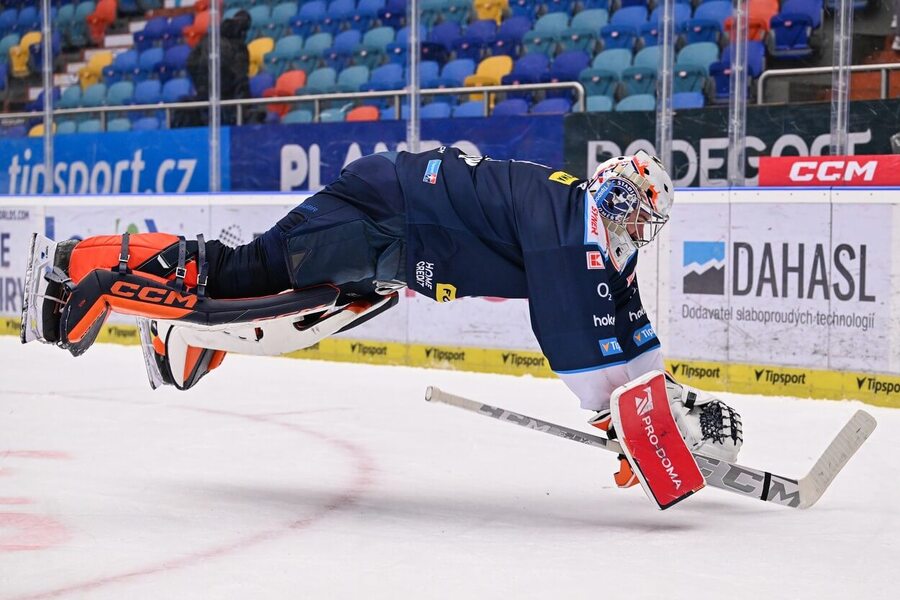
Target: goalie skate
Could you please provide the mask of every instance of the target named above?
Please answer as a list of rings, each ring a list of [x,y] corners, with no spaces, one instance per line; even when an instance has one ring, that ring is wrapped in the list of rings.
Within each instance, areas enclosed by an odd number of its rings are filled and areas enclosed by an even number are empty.
[[[59,342],[59,316],[69,290],[67,284],[69,280],[66,270],[71,252],[78,241],[72,240],[57,242],[34,232],[26,268],[20,337],[23,344],[35,340],[45,343],[54,344]]]

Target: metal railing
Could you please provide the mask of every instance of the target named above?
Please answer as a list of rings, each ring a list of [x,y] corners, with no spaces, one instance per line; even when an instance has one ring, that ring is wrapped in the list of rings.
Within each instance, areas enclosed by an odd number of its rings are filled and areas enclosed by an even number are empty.
[[[221,107],[237,107],[237,125],[243,124],[245,108],[275,104],[288,104],[313,103],[313,121],[318,121],[322,111],[322,103],[339,101],[356,102],[369,99],[392,98],[395,117],[400,118],[402,98],[409,96],[409,90],[399,90],[283,96],[279,97],[226,100],[220,102]],[[520,92],[563,89],[573,89],[575,94],[574,110],[582,113],[585,109],[585,88],[579,81],[549,83],[421,89],[419,93],[423,96],[434,96],[460,94],[479,94],[484,97],[485,117],[490,113],[491,99],[492,95],[513,91]],[[123,113],[143,111],[164,111],[166,127],[171,127],[173,110],[209,108],[209,101],[191,101],[186,102],[133,105],[104,106],[57,109],[52,112],[54,117],[100,113],[100,122],[105,131],[108,113]],[[0,121],[29,119],[38,116],[41,112],[0,113]]]
[[[764,71],[760,76],[757,83],[757,105],[764,104],[765,83],[769,80],[775,78],[797,77],[815,75],[831,74],[839,68],[836,66],[821,67],[786,69],[772,69]],[[849,72],[881,72],[881,80],[880,85],[881,99],[887,99],[889,94],[890,71],[900,70],[900,63],[886,63],[882,64],[862,65],[853,65],[849,67]]]

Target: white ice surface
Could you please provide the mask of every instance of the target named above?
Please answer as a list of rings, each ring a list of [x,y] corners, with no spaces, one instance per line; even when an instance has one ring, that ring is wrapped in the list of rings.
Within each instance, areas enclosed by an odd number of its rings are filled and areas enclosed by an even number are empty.
[[[97,345],[79,360],[48,346],[0,338],[0,598],[182,599],[333,598],[363,599],[432,598],[624,598],[713,598],[896,599],[900,519],[898,511],[900,412],[869,407],[880,427],[814,508],[804,511],[783,508],[708,489],[668,511],[656,511],[638,487],[623,491],[611,487],[614,455],[422,400],[428,384],[579,428],[586,416],[561,382],[441,371],[232,356],[192,392],[149,391],[138,349]],[[741,462],[792,476],[802,475],[859,403],[726,396],[744,415],[746,441]]]

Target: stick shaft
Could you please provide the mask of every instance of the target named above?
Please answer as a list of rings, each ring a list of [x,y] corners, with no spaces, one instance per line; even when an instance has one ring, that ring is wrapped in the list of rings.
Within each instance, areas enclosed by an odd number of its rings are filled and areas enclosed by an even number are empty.
[[[812,471],[800,481],[761,470],[746,467],[698,454],[693,455],[708,485],[730,492],[793,508],[807,508],[816,502],[834,478],[874,429],[875,421],[869,414],[859,410],[832,442],[814,466]],[[523,427],[610,451],[620,453],[621,447],[618,442],[537,419],[445,392],[439,388],[431,386],[426,389],[426,400],[450,405]]]

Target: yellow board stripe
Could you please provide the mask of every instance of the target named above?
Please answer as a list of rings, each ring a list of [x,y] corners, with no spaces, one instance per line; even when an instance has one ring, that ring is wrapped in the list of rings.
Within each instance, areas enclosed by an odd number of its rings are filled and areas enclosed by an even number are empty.
[[[880,374],[698,361],[666,360],[666,366],[679,381],[708,390],[757,395],[770,395],[825,399],[854,399],[880,406],[900,408],[900,375]],[[446,346],[329,338],[309,348],[291,353],[287,357],[346,362],[438,368],[487,373],[553,377],[545,358],[540,352],[485,348]],[[98,337],[99,342],[139,345],[138,329],[133,326],[106,325]],[[12,318],[0,319],[0,335],[19,335],[20,320]]]

